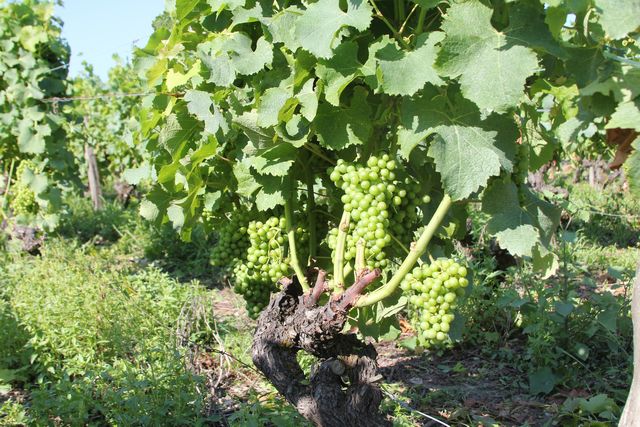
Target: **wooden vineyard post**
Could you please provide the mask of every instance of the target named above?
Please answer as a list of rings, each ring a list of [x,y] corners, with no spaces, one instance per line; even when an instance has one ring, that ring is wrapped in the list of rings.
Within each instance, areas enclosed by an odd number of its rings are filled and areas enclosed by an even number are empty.
[[[633,378],[628,397],[619,423],[619,427],[629,427],[640,426],[640,263],[637,268],[632,293],[632,303],[631,312],[633,324]]]
[[[102,210],[102,193],[100,183],[100,179],[95,154],[92,148],[87,144],[85,144],[85,158],[87,165],[87,172],[89,184],[89,190],[93,203],[94,211]]]

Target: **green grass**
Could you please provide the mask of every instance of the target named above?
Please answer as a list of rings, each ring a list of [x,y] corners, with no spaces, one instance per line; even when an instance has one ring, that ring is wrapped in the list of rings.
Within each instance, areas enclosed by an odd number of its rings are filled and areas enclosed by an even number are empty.
[[[586,266],[591,271],[606,271],[611,266],[618,266],[632,273],[640,260],[640,200],[627,193],[614,193],[609,190],[596,190],[584,183],[570,186],[568,200],[563,203],[568,216],[563,228],[575,233],[577,242],[573,247],[576,257],[576,261]]]
[[[140,269],[113,248],[100,249],[92,245],[79,246],[71,240],[50,239],[44,246],[40,257],[15,256],[10,264],[4,264],[2,282],[3,333],[0,337],[1,358],[0,369],[27,369],[30,380],[15,385],[27,387],[30,395],[28,415],[36,425],[57,418],[70,425],[89,424],[131,425],[140,422],[145,426],[166,422],[177,425],[189,425],[202,421],[203,396],[196,389],[200,380],[186,369],[174,336],[176,320],[184,303],[194,296],[206,291],[196,283],[180,283],[156,268]]]

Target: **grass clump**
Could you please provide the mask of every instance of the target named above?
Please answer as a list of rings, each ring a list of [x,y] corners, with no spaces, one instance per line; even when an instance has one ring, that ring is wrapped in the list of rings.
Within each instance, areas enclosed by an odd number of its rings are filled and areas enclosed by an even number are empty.
[[[2,282],[3,296],[1,305],[3,325],[9,325],[0,341],[21,343],[8,348],[2,345],[1,366],[14,369],[26,361],[34,386],[30,389],[29,416],[37,423],[48,424],[53,418],[67,425],[192,425],[203,421],[203,397],[195,390],[200,380],[187,370],[175,341],[175,325],[183,303],[204,290],[196,283],[181,284],[155,268],[140,269],[117,252],[55,239],[47,242],[40,257],[15,257],[10,266],[5,265],[5,274]]]

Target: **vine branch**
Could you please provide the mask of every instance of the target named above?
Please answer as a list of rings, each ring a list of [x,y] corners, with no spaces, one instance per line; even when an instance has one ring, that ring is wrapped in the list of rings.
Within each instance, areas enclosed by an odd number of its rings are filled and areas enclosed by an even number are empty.
[[[395,39],[401,44],[403,48],[407,49],[411,48],[409,46],[402,36],[389,21],[382,13],[375,2],[375,0],[369,0],[369,2],[373,8],[375,12],[375,16],[383,22],[389,29],[392,33]]]
[[[305,292],[309,290],[309,286],[305,275],[300,265],[297,253],[295,234],[295,225],[293,219],[292,200],[294,196],[293,195],[285,200],[285,216],[286,228],[289,246],[290,260],[290,264],[299,280],[300,284]]]
[[[350,219],[350,213],[344,210],[338,229],[338,233],[334,261],[334,273],[335,285],[339,288],[344,288],[344,258],[345,246]]]

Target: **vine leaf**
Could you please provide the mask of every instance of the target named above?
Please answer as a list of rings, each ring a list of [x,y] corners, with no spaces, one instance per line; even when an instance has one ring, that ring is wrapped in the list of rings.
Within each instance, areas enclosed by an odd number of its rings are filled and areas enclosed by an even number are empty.
[[[509,25],[504,32],[507,38],[508,44],[521,45],[536,49],[540,49],[560,58],[565,58],[567,54],[554,38],[545,20],[545,15],[542,3],[535,6],[529,3],[517,3],[510,8],[509,19]],[[566,22],[566,13],[562,23]]]
[[[28,119],[24,119],[19,122],[18,128],[17,143],[20,151],[24,153],[39,154],[43,153],[45,151],[46,141],[46,137],[51,135],[51,130],[49,126],[45,125],[41,125],[35,126],[35,133],[34,130],[34,123]]]
[[[278,143],[267,148],[255,150],[248,158],[248,162],[255,171],[262,175],[285,176],[288,174],[291,167],[294,163],[296,158],[296,147],[288,143]]]
[[[233,32],[231,33],[219,33],[212,40],[198,44],[199,55],[202,62],[210,71],[209,81],[217,85],[227,87],[231,86],[238,75],[253,75],[270,65],[273,59],[273,46],[264,37],[260,37],[255,44],[255,51],[252,47],[252,39],[243,33]]]
[[[630,101],[622,103],[618,105],[610,120],[605,127],[607,129],[613,129],[617,128],[628,129],[635,129],[636,131],[640,131],[640,100]]]
[[[290,88],[280,87],[274,87],[266,90],[261,97],[257,110],[257,125],[264,128],[272,127],[279,123],[280,112],[293,94]]]
[[[141,216],[149,221],[154,221],[159,217],[160,212],[157,206],[147,198],[141,202],[139,207],[139,211]]]
[[[187,73],[182,73],[173,69],[169,69],[167,73],[166,82],[167,90],[171,91],[180,86],[184,85],[196,76],[198,76],[201,70],[201,61],[197,60]]]
[[[258,114],[256,110],[252,110],[246,112],[239,116],[235,117],[234,123],[240,127],[245,135],[250,139],[255,146],[261,146],[272,142],[275,134],[271,128],[263,128],[258,125]]]
[[[178,21],[184,20],[191,12],[195,9],[199,2],[199,0],[177,0],[175,3],[175,7],[176,17]]]
[[[492,216],[487,225],[488,231],[495,236],[501,248],[508,250],[512,255],[532,257],[534,247],[539,241],[540,235],[531,218],[520,206],[517,187],[514,183],[497,180],[488,187],[483,196],[482,211]]]
[[[551,238],[560,221],[560,211],[547,202],[541,200],[526,188],[518,188],[512,181],[494,180],[483,194],[482,203],[482,211],[491,216],[487,228],[489,232],[495,236],[500,246],[516,256],[523,256],[531,258],[534,269],[542,273],[545,278],[555,273],[559,265],[557,256],[548,250]],[[521,200],[525,204],[521,206]]]
[[[504,112],[517,105],[524,92],[525,80],[538,69],[537,56],[532,50],[523,46],[509,44],[506,36],[492,27],[491,22],[492,10],[476,1],[463,3],[456,3],[450,7],[442,25],[446,35],[436,62],[436,66],[442,76],[459,79],[463,95],[477,104],[481,110]]]
[[[340,150],[352,145],[360,145],[366,143],[371,135],[372,131],[371,118],[370,120],[371,110],[370,106],[367,100],[367,91],[362,87],[355,87],[350,107],[335,107],[325,103],[319,104],[317,115],[315,119],[315,130],[321,145],[334,150]]]
[[[309,5],[296,22],[295,35],[302,48],[320,58],[330,58],[333,54],[332,50],[340,43],[342,36],[341,30],[345,27],[353,27],[360,31],[365,31],[370,25],[372,18],[372,8],[366,0],[347,0],[347,11],[343,11],[340,7],[340,0],[323,0]]]
[[[333,56],[328,60],[320,60],[316,68],[316,75],[325,82],[325,97],[328,102],[335,106],[339,106],[341,93],[353,80],[361,74],[359,70],[362,66],[357,60],[358,48],[356,42],[345,42],[336,48]]]
[[[210,134],[214,134],[220,130],[222,130],[225,134],[228,130],[228,126],[221,112],[211,98],[210,94],[206,92],[195,90],[190,90],[185,93],[184,99],[187,104],[188,111],[199,119],[205,123],[205,131]]]
[[[552,238],[560,222],[561,214],[561,210],[550,203],[540,198],[526,186],[520,187],[521,200],[521,204],[523,208],[530,216],[540,235],[540,241],[545,246],[549,246]]]
[[[261,211],[266,211],[275,208],[275,207],[284,205],[285,199],[289,194],[283,177],[277,177],[260,175],[262,176],[257,177],[257,181],[261,186],[256,196],[256,207]]]
[[[398,130],[398,141],[400,145],[400,154],[407,159],[414,147],[431,135],[435,134],[427,155],[435,160],[437,171],[441,174],[443,183],[448,194],[455,200],[465,199],[486,184],[491,176],[499,175],[501,169],[512,171],[513,163],[506,153],[512,153],[515,142],[515,135],[513,131],[513,124],[498,116],[491,116],[489,120],[482,121],[476,107],[470,102],[458,96],[454,104],[434,88],[430,87],[419,96],[404,99],[401,108],[401,124]],[[487,124],[491,130],[484,129]]]
[[[24,25],[20,30],[18,34],[18,38],[21,44],[27,51],[31,52],[35,52],[38,44],[47,42],[48,38],[47,32],[40,27],[36,26],[28,25]]]
[[[146,163],[138,167],[127,168],[123,174],[123,179],[128,183],[132,185],[138,185],[142,180],[151,178],[152,174],[151,167]]]
[[[260,184],[256,181],[254,177],[251,173],[249,165],[248,165],[243,162],[236,162],[233,167],[233,173],[236,179],[237,183],[237,193],[242,196],[248,197],[252,196],[254,192],[260,188]]]
[[[273,43],[281,43],[285,46],[292,52],[294,52],[301,46],[295,35],[295,29],[297,20],[303,11],[296,6],[290,6],[274,15],[274,16],[267,20],[267,28],[272,37]]]
[[[598,47],[593,48],[589,47],[573,47],[567,49],[569,57],[565,64],[567,73],[573,77],[579,87],[584,87],[592,83],[600,80],[600,74],[602,66],[606,61],[602,53],[602,49]]]
[[[626,0],[623,5],[619,0],[596,0],[596,7],[600,15],[600,23],[607,34],[614,39],[619,39],[623,38],[629,33],[640,27],[640,0]]]
[[[219,13],[226,9],[230,10],[234,10],[245,5],[246,0],[207,0],[207,2],[210,6],[214,12]]]
[[[388,40],[387,46],[377,51],[376,55],[381,75],[381,87],[384,92],[391,95],[412,95],[424,87],[427,82],[436,86],[443,85],[443,81],[436,72],[433,66],[439,49],[436,45],[444,39],[444,33],[440,32],[422,33],[417,37],[415,50],[408,52],[400,48],[395,41]]]
[[[491,176],[499,175],[501,167],[499,150],[494,145],[496,132],[488,132],[478,127],[452,125],[448,126],[442,125],[432,129],[439,135],[434,139],[427,154],[434,159],[436,164],[436,169],[441,175],[446,192],[455,200],[465,199],[480,188],[485,185]]]

